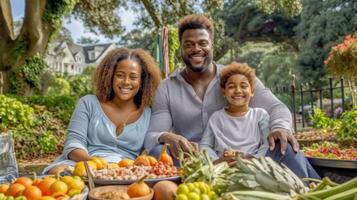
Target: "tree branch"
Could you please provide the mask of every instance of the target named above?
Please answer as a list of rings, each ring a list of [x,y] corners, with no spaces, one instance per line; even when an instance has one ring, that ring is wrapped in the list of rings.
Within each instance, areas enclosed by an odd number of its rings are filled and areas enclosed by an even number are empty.
[[[5,41],[14,40],[15,38],[13,27],[13,20],[12,16],[10,0],[1,0],[0,3],[0,11],[1,9],[0,18],[0,38],[4,39],[2,40]]]
[[[35,1],[31,0],[27,0],[26,3],[24,20],[22,28],[20,34],[24,39],[28,39],[29,43],[29,50],[28,55],[32,55],[38,52],[42,54],[46,48],[42,47],[47,44],[48,38],[50,31],[48,26],[43,22],[42,18],[45,8],[47,1],[45,0],[39,0]]]
[[[157,29],[161,28],[162,25],[160,20],[156,14],[155,8],[153,7],[152,3],[149,2],[149,0],[141,0],[141,1],[143,4],[145,8],[149,14],[151,18],[154,22]]]
[[[242,17],[240,17],[240,21],[239,25],[238,30],[236,33],[236,37],[238,41],[240,41],[242,30],[247,20],[249,15],[249,11],[247,9]]]

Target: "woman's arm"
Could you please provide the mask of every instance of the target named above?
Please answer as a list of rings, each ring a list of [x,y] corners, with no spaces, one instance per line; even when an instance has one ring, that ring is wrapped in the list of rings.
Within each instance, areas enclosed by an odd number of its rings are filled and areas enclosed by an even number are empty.
[[[91,98],[97,98],[90,96],[85,96],[80,99],[77,104],[75,110],[72,115],[69,125],[66,140],[64,147],[63,153],[66,158],[76,161],[81,160],[86,160],[89,156],[87,150],[87,135],[88,127],[90,119],[91,106],[90,104]]]

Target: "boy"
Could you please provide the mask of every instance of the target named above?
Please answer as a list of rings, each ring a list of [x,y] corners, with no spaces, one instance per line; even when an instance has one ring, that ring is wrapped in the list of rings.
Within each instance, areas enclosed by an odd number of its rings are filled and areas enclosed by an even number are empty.
[[[234,159],[233,155],[227,155],[229,154],[227,150],[231,150],[242,153],[246,157],[254,156],[255,157],[265,156],[269,146],[267,138],[269,133],[269,115],[263,108],[250,108],[249,103],[251,98],[254,94],[256,76],[255,75],[255,70],[251,68],[246,64],[241,64],[233,62],[222,70],[220,76],[220,85],[224,98],[228,101],[228,106],[213,113],[209,120],[200,144],[200,149],[207,149],[210,155],[215,159],[228,161],[228,158]]]

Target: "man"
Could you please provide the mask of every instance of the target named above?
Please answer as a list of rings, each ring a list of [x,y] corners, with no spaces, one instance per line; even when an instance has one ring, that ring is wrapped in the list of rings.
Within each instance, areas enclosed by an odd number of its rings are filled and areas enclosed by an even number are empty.
[[[219,79],[219,71],[223,66],[213,63],[213,45],[214,29],[213,24],[210,20],[203,16],[197,15],[190,15],[183,18],[179,24],[179,38],[182,58],[186,66],[184,69],[176,71],[169,77],[161,83],[157,91],[152,110],[149,130],[146,137],[145,144],[145,148],[149,150],[154,155],[158,153],[164,143],[170,144],[170,151],[173,156],[177,158],[179,150],[187,151],[195,148],[195,143],[200,141],[208,120],[212,113],[224,107],[226,103],[220,92]],[[271,132],[268,138],[270,149],[266,154],[275,160],[286,164],[296,173],[302,177],[310,176],[319,177],[303,156],[294,152],[298,152],[299,146],[297,141],[292,134],[292,122],[291,115],[287,107],[282,103],[267,89],[263,85],[258,79],[257,81],[255,93],[251,100],[250,107],[260,107],[265,109],[270,115],[270,128]],[[311,174],[307,170],[312,170]]]

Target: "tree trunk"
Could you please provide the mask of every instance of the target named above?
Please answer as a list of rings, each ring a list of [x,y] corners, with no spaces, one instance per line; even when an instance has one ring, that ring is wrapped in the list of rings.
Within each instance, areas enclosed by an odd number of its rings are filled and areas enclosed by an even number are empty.
[[[42,55],[44,54],[48,43],[49,36],[56,30],[43,20],[43,15],[47,1],[45,0],[27,0],[25,10],[24,21],[19,34],[16,38],[13,33],[13,24],[10,1],[8,0],[0,0],[0,52],[2,52],[0,56],[0,71],[3,72],[4,80],[3,86],[5,94],[8,91],[10,83],[9,82],[9,73],[12,71],[16,71],[20,66],[24,64],[26,59],[38,54]],[[23,80],[15,80],[19,82],[24,81],[25,85],[23,91],[19,91],[20,94],[28,95],[32,93],[32,88]]]

